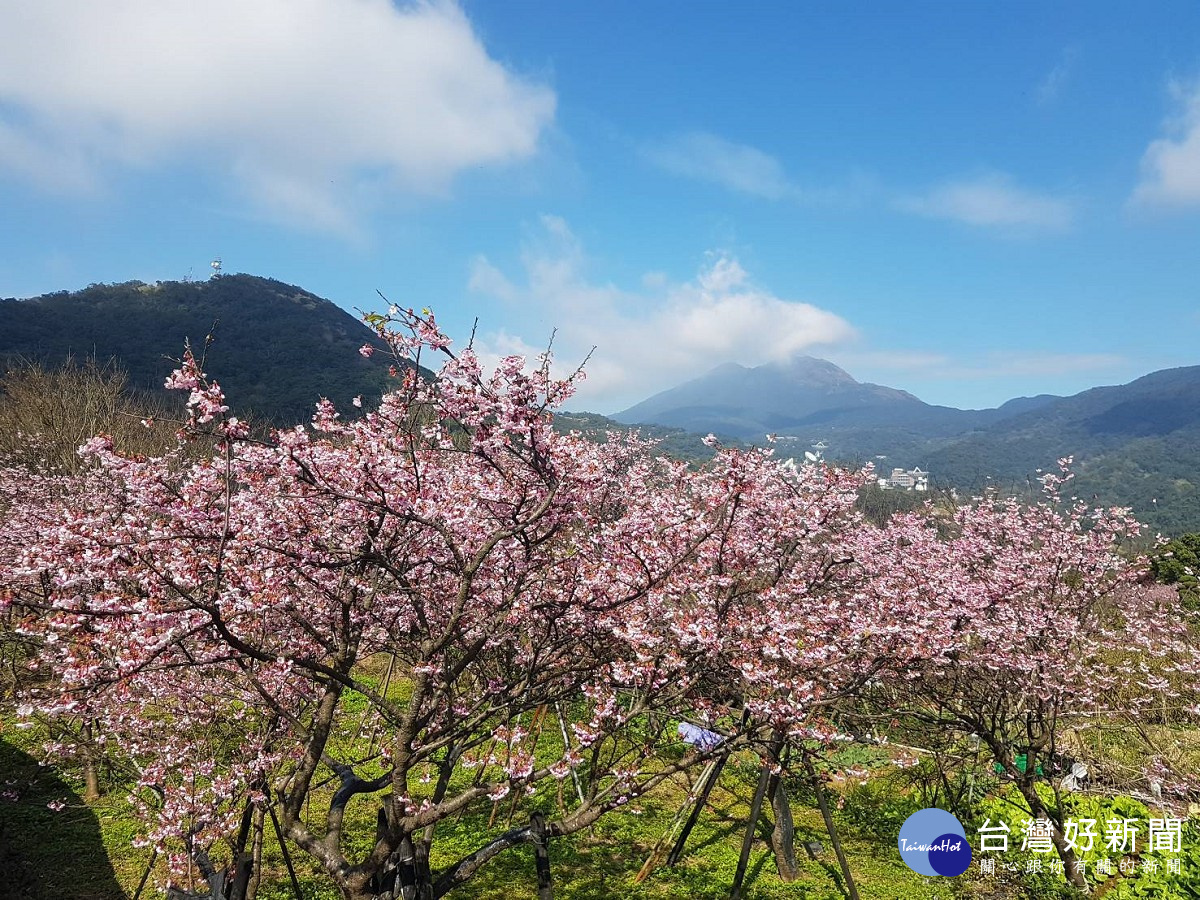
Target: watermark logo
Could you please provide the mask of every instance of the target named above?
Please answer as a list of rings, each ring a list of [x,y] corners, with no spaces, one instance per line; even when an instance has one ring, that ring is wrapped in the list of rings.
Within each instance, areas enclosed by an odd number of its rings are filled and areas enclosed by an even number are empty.
[[[900,831],[898,846],[902,859],[908,867],[919,874],[930,876],[957,876],[966,871],[972,860],[972,850],[962,825],[954,815],[941,809],[927,808],[912,814],[905,822]]]

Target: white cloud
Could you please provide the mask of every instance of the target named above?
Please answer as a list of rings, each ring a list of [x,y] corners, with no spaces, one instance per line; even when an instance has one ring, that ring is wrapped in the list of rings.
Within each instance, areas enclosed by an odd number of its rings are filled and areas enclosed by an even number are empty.
[[[691,132],[668,140],[648,145],[642,151],[650,162],[675,175],[711,182],[733,191],[772,200],[776,200],[798,193],[797,189],[790,183],[781,164],[773,157],[753,147],[733,142],[707,132]]]
[[[1063,52],[1058,62],[1036,87],[1035,92],[1035,98],[1039,106],[1048,106],[1054,104],[1060,97],[1073,75],[1080,57],[1080,53],[1078,47],[1068,47]]]
[[[1017,230],[1063,230],[1071,225],[1074,214],[1072,203],[1064,199],[1031,191],[1015,185],[1010,177],[1000,173],[987,173],[980,176],[947,182],[924,193],[899,197],[893,202],[897,209],[922,216],[952,220],[980,227],[1005,228]]]
[[[843,208],[858,207],[879,195],[879,188],[873,175],[854,170],[841,183],[817,187],[803,186],[790,178],[781,162],[773,156],[757,148],[702,131],[693,131],[666,139],[643,144],[640,149],[641,156],[653,165],[672,175],[714,184],[732,192],[773,201],[790,201],[806,206]]]
[[[518,293],[517,289],[498,268],[493,265],[483,256],[477,256],[471,261],[468,289],[472,292],[494,297],[507,302],[511,302],[517,299]]]
[[[385,0],[161,0],[111,0],[102,4],[86,0],[0,1],[0,165],[65,191],[99,183],[110,167],[148,167],[184,163],[234,178],[268,213],[324,229],[343,229],[356,211],[356,187],[365,182],[423,194],[443,193],[457,173],[471,167],[508,163],[532,156],[555,111],[555,94],[548,87],[513,74],[489,56],[464,14],[450,2],[417,3],[400,8]],[[55,177],[56,166],[37,163],[38,156],[70,163]]]
[[[1200,82],[1190,85],[1172,83],[1171,88],[1178,107],[1177,112],[1165,125],[1165,135],[1151,142],[1144,154],[1141,163],[1141,178],[1130,199],[1133,205],[1163,207],[1183,207],[1200,205]]]
[[[693,281],[674,283],[653,272],[634,291],[588,281],[584,251],[562,218],[547,216],[537,237],[527,245],[522,256],[523,282],[503,274],[483,257],[474,260],[469,281],[473,291],[519,303],[522,310],[546,330],[530,339],[506,332],[484,336],[477,344],[488,358],[512,352],[539,353],[538,341],[556,327],[556,357],[565,368],[577,364],[595,347],[575,406],[614,411],[730,360],[751,366],[771,360],[784,360],[818,346],[834,345],[855,337],[853,326],[835,314],[804,302],[784,299],[757,285],[734,257],[713,253]]]
[[[707,132],[697,131],[642,146],[641,153],[649,162],[674,175],[715,184],[733,192],[774,201],[786,200],[808,206],[852,208],[888,202],[896,210],[921,216],[954,220],[975,226],[1015,232],[1036,230],[1057,231],[1069,228],[1075,215],[1072,201],[1018,186],[1007,174],[994,172],[948,181],[919,193],[902,193],[886,189],[874,177],[858,171],[841,184],[808,189],[791,179],[778,159],[754,147],[737,143]],[[1073,64],[1075,51],[1067,51],[1063,61],[1042,86],[1043,92],[1059,91]]]

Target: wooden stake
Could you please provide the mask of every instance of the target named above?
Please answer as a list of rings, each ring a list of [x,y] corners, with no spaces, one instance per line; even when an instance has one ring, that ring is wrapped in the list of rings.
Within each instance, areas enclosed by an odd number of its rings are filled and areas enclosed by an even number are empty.
[[[707,779],[703,780],[703,787],[675,844],[667,858],[666,863],[669,867],[677,864],[681,858],[687,841],[701,813],[705,807],[711,791],[718,781],[720,774],[728,759],[728,754],[723,754],[715,760],[707,774]]]
[[[849,900],[861,900],[858,893],[831,814],[821,781],[812,763],[809,752],[804,752],[803,757],[806,770],[811,780],[822,815],[843,875],[845,891]]]
[[[279,844],[284,862],[289,875],[294,895],[297,900],[304,900],[302,892],[298,881],[281,827],[273,808],[268,805],[268,810]]]
[[[561,709],[561,705],[556,700],[555,708],[560,726],[560,729],[564,744],[564,754],[570,751],[571,747],[566,726],[565,719]],[[570,772],[579,800],[581,807],[585,802],[584,796],[578,774],[574,766],[570,766]]]
[[[782,742],[778,735],[774,735],[767,757],[764,761],[759,780],[753,800],[745,834],[729,900],[740,900],[742,886],[746,873],[755,830],[761,815],[763,802],[771,776],[771,768]]]
[[[694,804],[697,795],[707,783],[716,764],[716,760],[710,760],[703,771],[700,778],[673,817],[670,826],[663,833],[652,849],[649,856],[633,880],[634,885],[639,884],[651,874],[658,863],[665,846],[674,839],[684,815],[684,811]]]
[[[150,860],[134,894],[132,900],[140,900],[142,892],[152,871],[157,858],[158,853],[155,849],[151,855]]]
[[[531,722],[531,735],[528,746],[528,751],[531,755],[535,754],[548,709],[547,705],[543,704],[534,712]],[[505,828],[511,827],[515,812],[524,791],[514,790]]]

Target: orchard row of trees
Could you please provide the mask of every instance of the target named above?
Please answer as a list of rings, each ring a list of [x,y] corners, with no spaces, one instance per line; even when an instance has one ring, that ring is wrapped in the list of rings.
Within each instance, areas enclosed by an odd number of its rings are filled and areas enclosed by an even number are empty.
[[[372,410],[350,421],[322,402],[310,425],[256,436],[229,410],[222,391],[189,350],[166,385],[188,394],[178,447],[160,452],[120,452],[109,433],[83,440],[77,470],[13,463],[0,472],[0,587],[9,636],[26,654],[21,713],[53,725],[61,752],[108,759],[132,774],[146,842],[168,856],[177,881],[193,863],[212,878],[227,860],[236,870],[252,825],[270,817],[293,852],[308,854],[347,900],[381,896],[397,859],[412,859],[426,896],[444,896],[509,847],[578,832],[722,753],[754,751],[775,769],[852,740],[877,741],[912,722],[980,742],[1035,816],[1053,822],[1055,845],[1077,887],[1086,887],[1063,835],[1063,802],[1036,790],[1036,773],[1099,716],[1139,722],[1151,708],[1193,702],[1200,657],[1176,591],[1142,582],[1121,549],[1139,527],[1123,510],[1092,510],[1068,497],[1069,473],[1046,477],[1047,500],[1034,506],[985,496],[956,509],[920,509],[876,526],[854,508],[867,474],[816,464],[790,470],[762,449],[722,449],[699,470],[665,458],[634,436],[599,443],[552,429],[552,418],[583,373],[555,380],[547,353],[532,366],[513,356],[486,373],[470,346],[455,354],[431,315],[395,310],[367,318],[396,356],[397,387]],[[440,824],[487,803],[538,814],[436,871],[427,869]],[[1146,775],[1180,798],[1190,790],[1168,748],[1146,746]],[[681,744],[676,728],[682,720],[723,735],[717,747]],[[416,375],[432,354],[444,362],[433,381]],[[370,804],[377,816],[348,815],[352,804]]]

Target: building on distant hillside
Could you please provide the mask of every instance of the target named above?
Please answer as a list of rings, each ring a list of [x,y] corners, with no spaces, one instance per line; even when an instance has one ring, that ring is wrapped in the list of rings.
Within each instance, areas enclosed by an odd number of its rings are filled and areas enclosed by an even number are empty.
[[[886,490],[895,489],[901,489],[911,491],[924,492],[928,490],[929,473],[924,471],[918,467],[913,469],[893,468],[889,476],[877,478],[877,483],[879,487]]]

